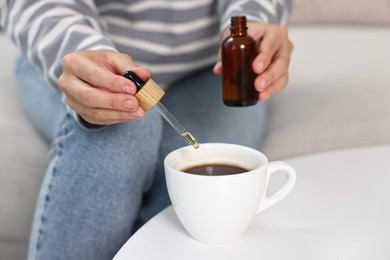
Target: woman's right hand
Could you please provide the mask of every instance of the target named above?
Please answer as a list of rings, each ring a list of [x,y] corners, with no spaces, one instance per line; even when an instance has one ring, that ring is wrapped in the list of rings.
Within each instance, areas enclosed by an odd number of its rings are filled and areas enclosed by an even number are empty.
[[[136,88],[133,82],[122,76],[126,71],[130,70],[136,73],[142,80],[146,80],[150,78],[150,72],[147,68],[136,65],[132,58],[126,54],[109,51],[78,51],[69,54],[64,57],[63,64],[63,72],[58,81],[59,86],[66,96],[66,102],[82,119],[89,123],[99,125],[106,125],[130,121],[143,118],[144,114],[143,109],[139,106],[137,98],[134,96],[136,92]]]

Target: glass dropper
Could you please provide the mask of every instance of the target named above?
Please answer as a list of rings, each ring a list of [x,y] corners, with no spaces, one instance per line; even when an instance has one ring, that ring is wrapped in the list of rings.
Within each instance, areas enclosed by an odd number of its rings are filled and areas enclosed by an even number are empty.
[[[191,133],[186,130],[161,102],[158,102],[164,94],[164,92],[159,85],[155,83],[151,78],[146,83],[139,78],[136,74],[131,71],[127,71],[124,76],[136,84],[137,90],[136,96],[139,101],[141,107],[146,111],[153,107],[157,110],[162,117],[175,129],[188,144],[192,146],[196,149],[199,147],[199,144]]]
[[[163,105],[161,102],[158,102],[155,108],[172,127],[180,134],[182,138],[184,138],[186,142],[190,145],[192,145],[196,150],[199,146],[199,145],[196,140],[191,133],[186,130],[177,120]]]

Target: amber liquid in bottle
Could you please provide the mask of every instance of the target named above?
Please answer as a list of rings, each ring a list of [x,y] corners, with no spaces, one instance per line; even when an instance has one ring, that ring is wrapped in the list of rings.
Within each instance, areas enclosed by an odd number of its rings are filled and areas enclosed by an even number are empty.
[[[230,36],[224,40],[222,44],[223,84],[223,100],[225,105],[238,107],[241,106],[248,106],[256,104],[258,99],[258,93],[254,87],[255,74],[253,70],[252,64],[257,52],[257,46],[255,40],[247,34],[246,16],[235,16],[231,18]]]

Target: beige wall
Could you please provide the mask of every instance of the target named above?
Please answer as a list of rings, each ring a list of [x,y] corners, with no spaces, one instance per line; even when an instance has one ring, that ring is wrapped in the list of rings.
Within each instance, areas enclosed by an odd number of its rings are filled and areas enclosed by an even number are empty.
[[[319,23],[317,24],[330,23],[357,24],[367,24],[390,25],[390,0],[293,0],[295,1],[291,24]]]

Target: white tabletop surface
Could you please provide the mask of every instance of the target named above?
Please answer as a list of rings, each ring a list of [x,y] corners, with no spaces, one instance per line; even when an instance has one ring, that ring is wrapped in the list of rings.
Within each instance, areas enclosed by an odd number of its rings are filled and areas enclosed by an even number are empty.
[[[281,202],[257,216],[246,232],[238,239],[230,243],[221,245],[207,245],[194,240],[185,230],[174,213],[173,208],[169,207],[153,218],[131,237],[113,259],[118,260],[131,259],[142,260],[157,259],[184,260],[232,259],[254,260],[262,259],[273,260],[390,260],[390,145],[335,151],[300,157],[287,160],[297,171],[297,183],[291,194]],[[274,181],[274,186],[283,179],[278,176]]]

